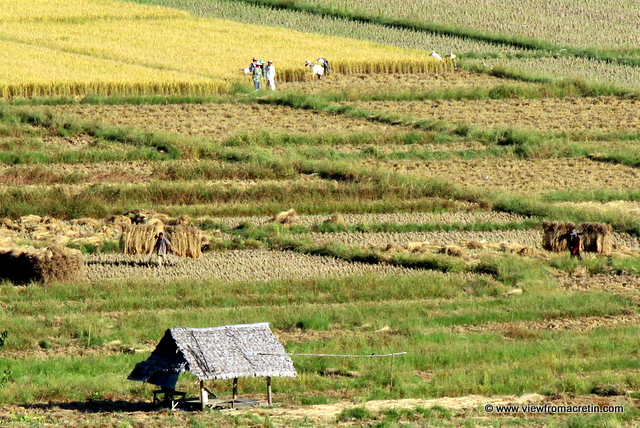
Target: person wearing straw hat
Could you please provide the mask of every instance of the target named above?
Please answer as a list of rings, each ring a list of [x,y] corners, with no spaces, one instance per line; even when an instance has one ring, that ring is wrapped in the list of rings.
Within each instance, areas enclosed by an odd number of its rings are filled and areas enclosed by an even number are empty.
[[[259,62],[257,58],[255,57],[254,56],[251,63],[248,67],[244,68],[240,68],[240,70],[247,74],[253,73],[254,69],[259,65]]]
[[[172,251],[171,242],[165,237],[163,232],[160,232],[157,237],[156,241],[152,250],[151,254],[155,253],[157,257],[157,263],[158,267],[164,266],[163,265],[166,260],[167,253]]]
[[[318,79],[321,79],[324,73],[324,67],[318,64],[314,64],[307,60],[305,64],[305,67],[312,67],[312,74],[313,76],[317,76]]]
[[[570,252],[570,256],[571,258],[575,257],[582,261],[581,253],[580,255],[580,249],[581,239],[579,235],[575,229],[571,229],[569,233],[568,240],[568,248]]]
[[[275,81],[276,69],[274,65],[272,60],[268,60],[267,65],[265,69],[265,75],[267,83],[267,88],[273,91],[275,90]]]

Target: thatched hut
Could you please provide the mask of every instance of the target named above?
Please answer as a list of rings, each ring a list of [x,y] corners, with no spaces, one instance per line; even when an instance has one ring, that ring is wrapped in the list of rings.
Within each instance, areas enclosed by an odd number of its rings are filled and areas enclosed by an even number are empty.
[[[46,284],[55,281],[72,281],[85,279],[85,270],[84,257],[79,250],[56,246],[39,249],[27,246],[0,248],[0,278],[7,279],[16,284],[24,284],[32,282],[38,282]]]
[[[586,252],[590,252],[607,255],[610,255],[613,249],[613,229],[611,225],[604,223],[583,223],[578,226],[577,231],[581,239],[582,250]]]
[[[147,382],[162,387],[164,391],[174,391],[180,374],[187,369],[200,380],[200,404],[202,409],[219,404],[219,400],[209,400],[208,391],[204,384],[205,380],[224,379],[233,379],[233,398],[230,403],[233,407],[237,396],[237,387],[238,377],[267,377],[267,403],[272,404],[271,391],[271,377],[296,377],[297,373],[290,358],[286,354],[284,349],[270,329],[268,323],[256,323],[254,324],[232,325],[209,328],[176,328],[168,329],[156,348],[148,359],[137,364],[127,379]]]
[[[546,221],[542,223],[543,231],[543,241],[542,246],[544,250],[558,252],[567,250],[568,246],[568,235],[571,230],[575,228],[575,224],[568,222],[558,222]]]

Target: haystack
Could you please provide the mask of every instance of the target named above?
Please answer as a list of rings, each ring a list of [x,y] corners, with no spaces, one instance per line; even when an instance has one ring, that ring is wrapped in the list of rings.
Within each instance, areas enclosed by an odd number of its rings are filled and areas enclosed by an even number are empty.
[[[150,254],[155,244],[158,233],[164,231],[164,227],[159,224],[146,225],[142,224],[123,224],[120,246],[123,250],[124,254]]]
[[[23,247],[4,248],[0,249],[0,277],[7,279],[16,284],[25,284],[31,282],[38,282],[46,284],[56,281],[73,281],[85,279],[84,258],[79,250],[56,246],[52,246],[42,249],[37,249],[33,247],[21,246]]]
[[[182,215],[177,218],[169,219],[166,224],[169,225],[173,226],[182,225],[188,225],[192,223],[192,219],[190,216],[186,215]]]
[[[344,220],[342,215],[338,213],[333,213],[330,218],[326,219],[323,223],[325,224],[340,225],[344,225]]]
[[[301,223],[300,217],[299,217],[294,209],[291,209],[287,211],[282,211],[272,218],[271,217],[270,222],[287,225],[297,225]]]
[[[612,240],[613,234],[613,229],[610,224],[602,223],[583,223],[578,226],[577,230],[581,238],[582,250],[585,252],[591,252],[606,255],[611,255],[613,248],[613,244]]]
[[[166,231],[167,237],[171,243],[174,254],[183,257],[187,257],[198,258],[202,256],[202,248],[205,243],[203,238],[204,236],[201,230],[195,226],[191,225],[180,225],[176,226],[170,226],[166,227]]]
[[[567,240],[569,232],[576,227],[574,224],[569,222],[554,222],[546,221],[542,223],[543,231],[543,241],[542,246],[544,250],[558,252],[567,250]]]
[[[463,248],[458,246],[452,245],[443,245],[438,251],[439,253],[444,254],[449,256],[464,257],[467,255],[467,251]]]

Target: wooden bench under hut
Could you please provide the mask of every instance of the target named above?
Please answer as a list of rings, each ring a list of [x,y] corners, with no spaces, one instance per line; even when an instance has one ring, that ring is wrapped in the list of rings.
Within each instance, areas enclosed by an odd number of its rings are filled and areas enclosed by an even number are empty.
[[[267,404],[272,405],[271,377],[298,377],[292,361],[286,354],[282,345],[271,331],[268,323],[250,324],[232,325],[209,328],[176,328],[168,329],[149,358],[137,364],[129,376],[129,380],[144,381],[162,388],[154,392],[154,401],[162,401],[174,408],[181,403],[190,406],[197,406],[203,410],[207,407],[238,407],[257,406],[266,403],[255,400],[238,400],[238,378],[257,377],[265,377],[267,386]],[[200,399],[186,399],[183,393],[175,390],[179,375],[184,371],[189,371],[196,376],[200,383]],[[221,399],[209,396],[210,392],[205,385],[206,380],[233,380],[233,395],[231,399]],[[161,399],[157,399],[160,394],[165,396]]]

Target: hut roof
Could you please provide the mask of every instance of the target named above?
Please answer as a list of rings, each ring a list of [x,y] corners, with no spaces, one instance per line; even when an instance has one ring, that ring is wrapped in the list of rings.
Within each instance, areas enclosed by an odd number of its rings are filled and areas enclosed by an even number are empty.
[[[226,379],[245,377],[296,377],[297,375],[291,359],[285,355],[285,350],[271,331],[268,323],[256,323],[205,328],[176,328],[168,329],[154,351],[148,359],[137,364],[127,379],[144,381],[174,390],[181,371],[190,370],[199,380]]]

